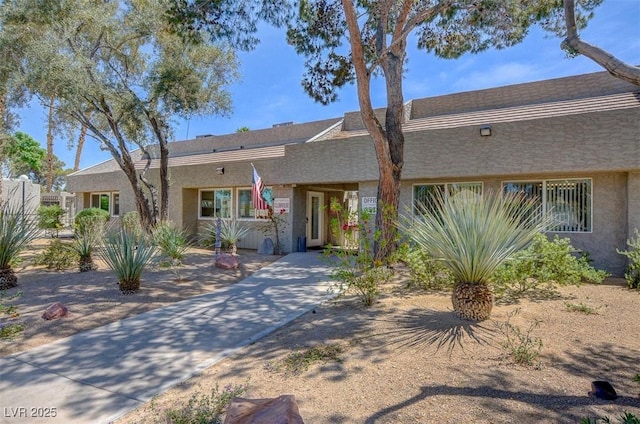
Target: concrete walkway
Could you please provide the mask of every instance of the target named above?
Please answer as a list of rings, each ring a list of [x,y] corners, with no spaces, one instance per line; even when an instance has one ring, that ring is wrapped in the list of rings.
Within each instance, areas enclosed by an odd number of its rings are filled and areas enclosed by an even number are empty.
[[[330,266],[316,253],[292,253],[255,273],[246,279],[231,286],[69,337],[47,345],[0,359],[0,423],[108,423],[149,400],[155,395],[164,391],[286,324],[330,297]]]

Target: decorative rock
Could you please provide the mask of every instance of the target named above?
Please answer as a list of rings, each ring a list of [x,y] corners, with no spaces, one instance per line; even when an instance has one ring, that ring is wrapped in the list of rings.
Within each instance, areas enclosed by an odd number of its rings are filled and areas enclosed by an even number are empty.
[[[605,381],[593,381],[591,384],[592,391],[589,394],[605,400],[614,400],[617,398],[617,394],[614,388],[609,382]]]
[[[42,318],[46,320],[51,320],[68,316],[68,308],[60,302],[56,302],[49,306],[43,313]]]
[[[274,245],[273,240],[269,238],[265,238],[263,242],[260,246],[257,253],[259,254],[268,255],[273,255],[274,253]]]
[[[236,269],[239,267],[239,262],[237,257],[229,254],[221,254],[216,256],[215,262],[215,266],[219,268],[227,270]]]
[[[300,414],[294,395],[282,395],[277,398],[269,399],[254,399],[234,398],[229,405],[225,419],[224,424],[244,424],[259,423],[282,424],[305,424]]]

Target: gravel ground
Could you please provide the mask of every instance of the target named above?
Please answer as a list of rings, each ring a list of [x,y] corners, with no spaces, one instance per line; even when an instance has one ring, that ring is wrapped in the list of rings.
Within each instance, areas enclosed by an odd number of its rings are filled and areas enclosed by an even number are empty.
[[[628,290],[623,279],[608,279],[604,284],[562,288],[553,296],[511,304],[496,304],[491,320],[476,324],[458,319],[451,311],[450,294],[406,290],[406,273],[402,272],[384,290],[382,297],[372,308],[362,308],[356,299],[348,297],[325,304],[177,387],[159,395],[153,402],[119,419],[118,424],[157,422],[159,410],[182,407],[193,393],[207,393],[215,386],[248,384],[247,398],[265,398],[294,393],[305,423],[578,423],[581,418],[609,416],[614,424],[625,411],[640,417],[640,384],[632,379],[640,372],[640,293]],[[14,301],[28,329],[14,341],[0,343],[0,356],[19,351],[230,284],[276,259],[241,251],[241,270],[225,272],[212,267],[211,251],[193,249],[181,272],[182,282],[165,270],[153,270],[144,274],[141,292],[127,297],[120,294],[114,277],[100,264],[100,270],[87,273],[45,271],[41,268],[26,267],[18,271],[21,298]],[[540,339],[543,345],[533,366],[516,365],[505,347],[505,324],[507,320],[534,340]],[[337,360],[320,361],[293,375],[283,372],[283,361],[293,353],[328,344],[342,348]],[[616,401],[606,401],[587,395],[593,380],[611,381],[619,396]],[[40,318],[45,307],[58,300],[68,305],[72,315],[68,318],[47,322]],[[594,313],[570,311],[566,304],[588,306]]]

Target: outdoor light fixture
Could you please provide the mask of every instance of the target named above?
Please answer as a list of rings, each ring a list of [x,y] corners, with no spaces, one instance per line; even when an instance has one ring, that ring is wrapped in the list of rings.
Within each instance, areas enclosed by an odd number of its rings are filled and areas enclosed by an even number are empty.
[[[492,132],[491,126],[490,125],[486,125],[481,127],[480,128],[480,135],[484,137],[489,136],[491,136]]]
[[[224,173],[224,167],[219,167],[217,168],[216,169],[216,173],[219,175],[223,175]]]

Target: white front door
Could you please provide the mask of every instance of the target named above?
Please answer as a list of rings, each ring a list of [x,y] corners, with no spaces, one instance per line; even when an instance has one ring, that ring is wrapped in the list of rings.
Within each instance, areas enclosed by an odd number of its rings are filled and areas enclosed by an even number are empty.
[[[306,221],[306,227],[307,247],[322,246],[324,243],[323,237],[324,233],[323,214],[324,194],[320,192],[313,192],[309,191],[307,194]]]

